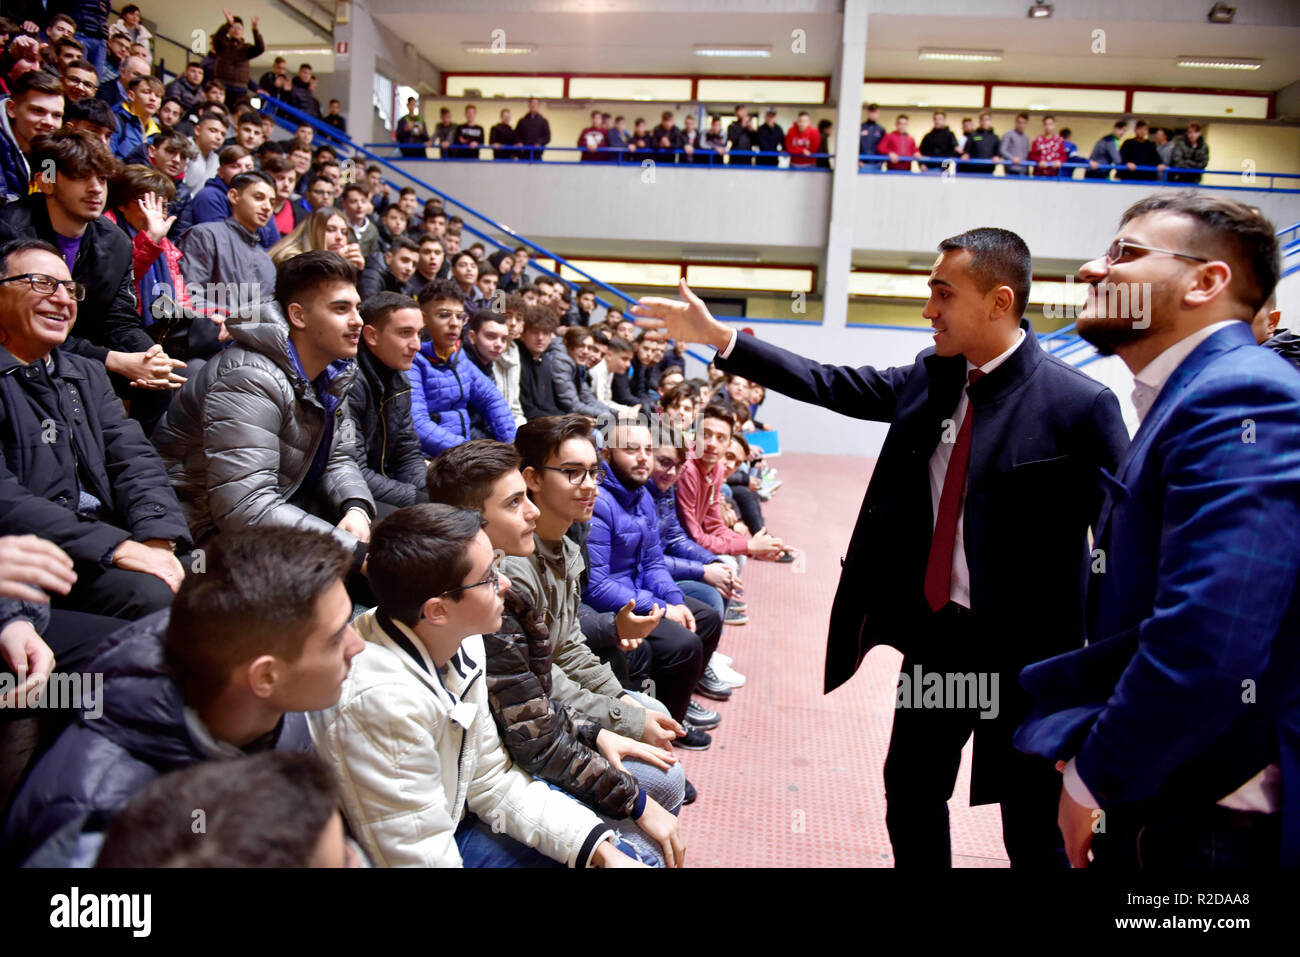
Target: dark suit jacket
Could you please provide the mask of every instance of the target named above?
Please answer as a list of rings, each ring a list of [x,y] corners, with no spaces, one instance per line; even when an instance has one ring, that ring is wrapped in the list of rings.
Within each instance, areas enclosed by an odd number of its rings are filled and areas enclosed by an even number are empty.
[[[1018,695],[1015,680],[1021,667],[1081,644],[1082,584],[1089,557],[1086,534],[1101,504],[1100,468],[1113,469],[1129,442],[1116,397],[1100,383],[1041,350],[1029,322],[1021,320],[1025,341],[1002,365],[969,388],[973,430],[964,518],[973,624],[989,651],[988,670],[1001,673],[999,718],[978,723],[976,753],[1010,753],[1011,732],[1028,709],[1027,696]],[[765,385],[769,389],[855,417],[891,423],[848,546],[830,620],[824,686],[827,693],[850,679],[871,647],[885,643],[907,653],[931,612],[923,594],[924,573],[934,528],[927,465],[959,400],[966,373],[965,357],[941,357],[926,348],[912,365],[881,370],[823,365],[742,334],[729,358],[716,360],[718,367]],[[1000,800],[990,785],[1000,779],[997,760],[977,760],[971,800]]]
[[[1283,864],[1300,866],[1300,499],[1300,375],[1275,353],[1258,347],[1245,322],[1218,331],[1200,344],[1172,374],[1143,422],[1123,463],[1105,482],[1107,492],[1095,538],[1106,559],[1105,572],[1092,575],[1088,591],[1087,646],[1026,668],[1021,682],[1035,697],[1034,711],[1015,736],[1019,749],[1053,758],[1077,757],[1078,772],[1101,805],[1207,806],[1229,794],[1274,760],[1282,768]]]

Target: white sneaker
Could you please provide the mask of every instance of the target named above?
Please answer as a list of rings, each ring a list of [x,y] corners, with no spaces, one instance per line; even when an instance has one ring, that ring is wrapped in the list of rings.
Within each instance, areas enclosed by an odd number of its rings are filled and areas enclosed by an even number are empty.
[[[746,682],[746,677],[728,666],[719,663],[716,654],[710,659],[710,665],[719,680],[733,688],[742,687]]]
[[[714,652],[711,657],[710,662],[716,667],[719,662],[724,666],[730,666],[734,663],[732,658],[720,652]]]

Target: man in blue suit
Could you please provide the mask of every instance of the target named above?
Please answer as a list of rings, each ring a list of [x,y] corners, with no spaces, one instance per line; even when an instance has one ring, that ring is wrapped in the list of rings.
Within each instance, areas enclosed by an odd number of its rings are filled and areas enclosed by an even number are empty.
[[[1033,263],[1023,240],[1007,230],[982,228],[944,240],[930,278],[931,296],[923,314],[935,326],[934,343],[907,366],[883,370],[822,365],[718,324],[683,282],[684,303],[644,298],[632,311],[648,326],[666,325],[672,338],[715,346],[718,367],[785,394],[856,418],[890,422],[845,558],[830,621],[825,677],[826,693],[850,679],[871,647],[886,643],[904,652],[892,735],[884,770],[888,827],[898,867],[950,867],[947,801],[954,789],[964,743],[975,734],[971,803],[1001,803],[1004,841],[1013,867],[1065,867],[1068,862],[1054,821],[1059,782],[1049,761],[1017,753],[1011,735],[1029,710],[1030,700],[1015,684],[1022,667],[1080,645],[1083,590],[1089,559],[1087,534],[1101,506],[1100,468],[1114,469],[1129,441],[1115,396],[1098,382],[1042,351],[1025,315]]]
[[[1300,375],[1277,354],[1257,346],[1249,324],[1278,281],[1279,259],[1273,227],[1262,215],[1232,200],[1189,193],[1151,195],[1128,209],[1107,254],[1082,266],[1079,276],[1094,287],[1078,323],[1078,333],[1105,354],[1119,354],[1135,375],[1134,403],[1142,423],[1119,471],[1105,477],[1106,497],[1098,524],[1086,612],[1087,646],[1024,669],[1022,683],[1036,698],[1033,713],[1016,734],[1017,747],[1059,761],[1064,774],[1058,818],[1073,865],[1113,867],[1300,866],[1300,386]],[[1122,309],[1139,289],[1149,289],[1144,310]]]

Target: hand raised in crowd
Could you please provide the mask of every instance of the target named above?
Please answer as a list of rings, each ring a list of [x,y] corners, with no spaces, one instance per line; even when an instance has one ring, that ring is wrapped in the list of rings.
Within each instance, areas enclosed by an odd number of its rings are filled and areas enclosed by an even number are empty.
[[[664,615],[665,608],[656,604],[647,615],[638,615],[635,611],[635,601],[630,599],[618,612],[616,618],[616,633],[619,638],[620,648],[625,651],[634,650],[652,632]]]
[[[137,201],[146,220],[145,231],[151,241],[157,244],[165,237],[177,218],[175,215],[167,216],[165,211],[164,202],[159,194],[152,192],[146,192]]]
[[[155,344],[146,351],[137,353],[110,352],[105,361],[106,369],[128,379],[133,387],[151,389],[178,389],[187,381],[173,370],[183,367],[185,362],[168,357],[160,344]]]
[[[596,747],[600,754],[619,771],[627,771],[621,760],[626,757],[635,758],[666,771],[677,761],[676,757],[665,749],[632,739],[604,728],[597,733]]]
[[[127,539],[120,544],[113,553],[112,564],[121,569],[151,574],[160,579],[175,593],[179,588],[185,574],[183,568],[171,549],[171,543],[160,540],[151,540],[152,544]]]
[[[365,258],[361,251],[358,243],[354,242],[346,244],[339,253],[350,263],[359,270],[365,269]]]
[[[20,600],[44,603],[48,602],[48,593],[68,594],[77,577],[70,557],[57,545],[33,535],[0,537],[0,595]]]

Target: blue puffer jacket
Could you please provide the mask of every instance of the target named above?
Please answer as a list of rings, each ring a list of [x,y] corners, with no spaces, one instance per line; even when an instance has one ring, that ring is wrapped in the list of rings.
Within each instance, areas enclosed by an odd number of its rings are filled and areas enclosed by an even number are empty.
[[[675,486],[671,487],[665,492],[661,492],[652,480],[646,486],[653,498],[658,520],[658,530],[668,570],[676,581],[702,581],[704,573],[704,565],[718,561],[718,556],[694,541],[681,526],[676,507]]]
[[[585,603],[598,611],[618,611],[630,598],[634,601],[637,614],[647,614],[655,604],[682,604],[684,598],[668,569],[660,542],[655,504],[644,486],[629,491],[617,478],[612,470],[608,470],[595,504],[587,540],[589,578],[583,597]]]
[[[101,692],[96,702],[82,701],[89,707],[67,728],[36,764],[14,800],[5,826],[4,853],[11,865],[25,860],[77,819],[102,822],[157,776],[200,762],[234,755],[216,751],[192,737],[180,691],[165,672],[162,644],[170,612],[160,611],[127,625],[106,642],[87,671],[104,674]],[[263,749],[310,751],[310,736],[303,714],[291,713],[260,744]],[[102,712],[95,718],[89,708]],[[47,854],[41,861],[51,863]]]
[[[458,345],[446,361],[436,355],[431,342],[424,342],[407,374],[411,383],[411,414],[423,453],[435,456],[470,439],[470,409],[479,414],[497,440],[508,443],[515,439],[516,425],[507,403],[492,381],[482,374],[463,354]]]

